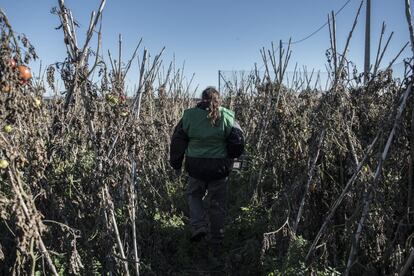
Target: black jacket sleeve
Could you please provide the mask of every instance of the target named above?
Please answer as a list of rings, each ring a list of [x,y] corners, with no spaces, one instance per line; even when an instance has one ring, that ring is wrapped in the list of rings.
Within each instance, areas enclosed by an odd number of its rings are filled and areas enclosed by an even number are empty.
[[[231,158],[237,158],[239,157],[243,154],[244,150],[244,143],[245,145],[244,138],[244,134],[240,126],[237,122],[234,122],[234,124],[231,130],[230,134],[227,139],[227,149],[228,157]]]
[[[189,139],[188,138],[187,134],[184,132],[182,124],[182,120],[181,119],[175,128],[173,135],[171,139],[170,152],[170,159],[169,161],[171,166],[175,169],[179,169],[182,167],[182,163],[184,158],[184,155],[187,148]]]

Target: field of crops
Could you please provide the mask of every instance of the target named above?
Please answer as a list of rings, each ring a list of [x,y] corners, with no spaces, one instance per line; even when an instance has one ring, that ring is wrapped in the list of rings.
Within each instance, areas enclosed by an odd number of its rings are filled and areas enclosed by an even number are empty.
[[[243,168],[232,173],[229,180],[224,267],[224,271],[210,271],[204,243],[196,245],[189,242],[188,209],[185,197],[186,175],[176,178],[168,163],[170,139],[174,127],[185,109],[194,106],[196,100],[186,81],[181,69],[176,68],[175,63],[163,60],[162,51],[152,57],[138,45],[131,59],[123,59],[121,38],[119,52],[103,59],[101,53],[99,21],[105,0],[91,19],[84,45],[78,45],[72,14],[61,0],[55,12],[60,19],[67,52],[67,59],[47,67],[44,79],[33,78],[27,66],[31,60],[39,58],[29,39],[15,34],[4,12],[0,13],[0,275],[341,275],[411,275],[414,271],[414,132],[413,59],[405,59],[405,74],[403,78],[395,78],[391,69],[392,61],[381,60],[388,46],[384,36],[367,82],[346,55],[355,25],[359,19],[357,14],[346,45],[337,45],[334,28],[330,28],[331,42],[326,53],[330,82],[327,91],[317,90],[313,84],[316,76],[296,76],[288,87],[284,80],[292,52],[289,45],[262,50],[264,77],[255,71],[224,91],[222,105],[234,110],[246,136],[246,150]],[[138,56],[141,63],[137,89],[132,98],[126,98],[125,79],[131,64]],[[55,95],[47,100],[43,97],[47,89]],[[63,83],[64,91],[58,91],[57,82]],[[387,69],[379,70],[384,63]]]

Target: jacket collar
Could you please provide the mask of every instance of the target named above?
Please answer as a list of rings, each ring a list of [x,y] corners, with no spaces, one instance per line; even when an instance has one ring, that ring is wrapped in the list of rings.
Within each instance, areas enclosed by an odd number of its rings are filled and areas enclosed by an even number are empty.
[[[202,101],[196,104],[198,105],[196,107],[201,109],[209,111],[210,109],[210,103],[208,102]]]

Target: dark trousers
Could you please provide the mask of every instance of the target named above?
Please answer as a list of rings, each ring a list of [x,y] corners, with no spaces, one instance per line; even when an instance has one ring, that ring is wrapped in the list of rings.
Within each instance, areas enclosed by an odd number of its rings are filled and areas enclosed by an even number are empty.
[[[226,202],[227,182],[227,178],[207,182],[189,176],[189,178],[187,194],[190,212],[190,223],[192,234],[194,235],[200,232],[205,232],[210,234],[210,242],[214,244],[220,244],[224,237],[224,225],[226,213]]]

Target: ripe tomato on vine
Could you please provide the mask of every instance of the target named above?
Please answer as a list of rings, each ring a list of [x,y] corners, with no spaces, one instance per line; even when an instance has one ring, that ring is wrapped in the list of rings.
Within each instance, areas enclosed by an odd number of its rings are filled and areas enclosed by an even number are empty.
[[[28,81],[32,78],[32,74],[30,70],[27,66],[23,65],[19,65],[17,68],[19,72],[19,76],[22,81],[22,84],[26,83]]]

